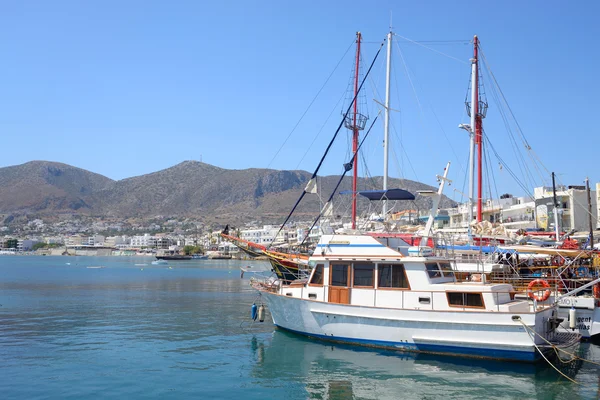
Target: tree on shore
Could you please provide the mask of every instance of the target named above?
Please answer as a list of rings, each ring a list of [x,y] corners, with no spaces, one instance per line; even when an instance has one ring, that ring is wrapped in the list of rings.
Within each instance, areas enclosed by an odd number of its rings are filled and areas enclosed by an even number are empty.
[[[185,255],[199,254],[203,254],[203,250],[202,246],[194,246],[188,245],[183,247],[183,251]]]

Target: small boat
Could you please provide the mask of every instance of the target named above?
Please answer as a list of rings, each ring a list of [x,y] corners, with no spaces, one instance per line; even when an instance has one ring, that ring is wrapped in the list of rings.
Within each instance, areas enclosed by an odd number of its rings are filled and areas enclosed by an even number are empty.
[[[173,254],[175,255],[164,255],[158,256],[160,255],[154,256],[159,260],[178,261],[186,260],[190,260],[194,257],[185,255]]]
[[[208,259],[208,255],[194,254],[193,256],[192,254],[192,259],[199,260],[206,260]]]

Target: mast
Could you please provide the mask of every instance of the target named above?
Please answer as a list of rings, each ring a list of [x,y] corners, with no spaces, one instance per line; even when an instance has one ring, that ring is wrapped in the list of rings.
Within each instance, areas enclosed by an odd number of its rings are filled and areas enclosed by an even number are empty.
[[[482,192],[483,188],[482,177],[482,151],[483,143],[482,136],[483,132],[482,127],[482,120],[485,116],[487,111],[487,102],[482,83],[480,92],[480,87],[478,61],[478,51],[479,41],[477,36],[475,35],[473,40],[474,46],[473,58],[471,60],[471,97],[470,102],[466,99],[467,110],[470,120],[470,125],[458,125],[469,132],[470,136],[469,169],[469,193],[468,228],[469,244],[472,240],[471,229],[471,224],[473,220],[474,187],[475,183],[475,169],[477,169],[477,183],[478,188],[477,195],[477,222],[482,222],[482,204],[483,196]],[[477,147],[477,168],[475,166],[475,147]]]
[[[593,249],[594,244],[593,229],[594,231],[593,223],[593,219],[591,197],[591,193],[589,183],[589,179],[590,178],[586,177],[586,185],[587,195],[588,207],[589,221],[590,249],[594,250]]]
[[[358,153],[359,129],[357,125],[358,103],[358,97],[357,99],[358,92],[359,70],[361,37],[361,33],[357,32],[357,39],[355,71],[354,86],[354,97],[355,99],[353,107],[353,153],[354,155],[352,197],[352,229],[356,229],[357,198]]]
[[[386,83],[385,111],[384,126],[384,165],[383,188],[385,192],[388,188],[388,174],[389,152],[389,130],[390,108],[390,86],[391,64],[392,38],[392,32],[390,31],[387,36],[387,60]],[[387,212],[387,200],[383,200],[383,219],[385,223]]]
[[[555,235],[556,241],[559,241],[560,238],[559,233],[560,229],[559,228],[559,220],[558,216],[559,210],[559,203],[558,203],[556,194],[555,175],[553,171],[552,174],[552,181],[553,191],[554,213]]]
[[[473,84],[474,92],[473,108],[472,112],[475,116],[474,120],[475,124],[472,124],[475,130],[475,144],[477,147],[477,183],[478,187],[477,202],[477,222],[482,222],[482,116],[480,115],[479,104],[479,85],[478,62],[478,39],[476,35],[474,37],[474,53],[473,62],[475,71]]]
[[[476,115],[477,103],[478,103],[477,98],[478,93],[477,88],[477,73],[478,75],[477,67],[476,50],[477,36],[474,36],[475,58],[471,59],[472,64],[471,79],[471,101],[470,114],[471,120],[469,133],[470,133],[469,171],[469,187],[468,218],[467,225],[469,243],[472,243],[471,224],[473,220],[473,209],[474,187],[474,176],[475,164],[474,160],[475,144]]]

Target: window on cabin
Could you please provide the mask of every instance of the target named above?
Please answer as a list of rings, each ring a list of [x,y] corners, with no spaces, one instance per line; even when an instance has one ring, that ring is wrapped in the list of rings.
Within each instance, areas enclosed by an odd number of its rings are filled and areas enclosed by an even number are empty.
[[[374,287],[374,264],[370,263],[355,263],[353,266],[354,270],[353,279],[353,287]]]
[[[324,268],[324,264],[318,264],[314,269],[314,271],[311,279],[310,284],[315,285],[323,285]]]
[[[439,268],[437,263],[426,263],[426,269],[430,278],[438,278],[442,277],[442,273]]]
[[[446,277],[454,277],[454,271],[452,268],[450,263],[439,263],[439,266],[442,271],[443,271],[443,275]]]
[[[349,282],[348,269],[349,271],[348,265],[342,264],[339,264],[330,266],[331,270],[331,286],[343,287],[347,287]]]
[[[409,283],[406,277],[404,266],[403,264],[378,264],[378,288],[410,288]]]
[[[483,298],[481,293],[474,293],[452,292],[448,292],[447,295],[449,305],[452,306],[467,307],[484,308]]]

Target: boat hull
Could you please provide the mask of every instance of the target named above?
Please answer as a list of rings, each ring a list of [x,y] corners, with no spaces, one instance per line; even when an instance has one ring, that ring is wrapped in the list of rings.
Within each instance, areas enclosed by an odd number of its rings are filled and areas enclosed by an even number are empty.
[[[533,343],[531,335],[520,322],[512,319],[513,313],[445,312],[399,309],[385,309],[345,305],[300,299],[269,292],[262,292],[275,326],[300,334],[324,340],[356,345],[385,348],[398,350],[526,362],[537,362],[541,357]],[[543,319],[551,315],[547,316],[543,313],[519,315],[524,323],[531,328],[543,325]]]

